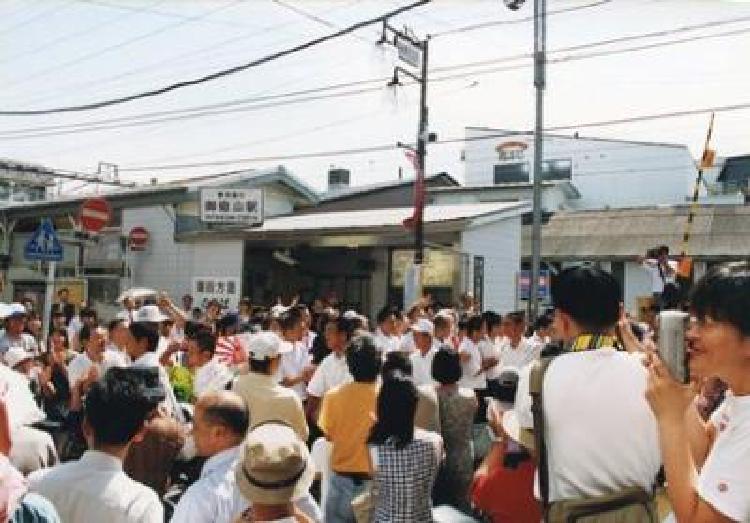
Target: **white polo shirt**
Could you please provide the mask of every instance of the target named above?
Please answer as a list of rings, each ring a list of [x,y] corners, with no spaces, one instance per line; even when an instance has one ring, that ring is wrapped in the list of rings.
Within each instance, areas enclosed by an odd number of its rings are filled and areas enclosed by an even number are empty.
[[[326,356],[316,369],[307,387],[307,393],[312,396],[322,398],[326,392],[335,387],[342,384],[352,382],[353,380],[348,368],[344,354],[338,355],[333,352]]]
[[[156,493],[150,488],[132,479],[125,474],[120,460],[110,455],[90,449],[78,460],[61,464],[51,468],[37,470],[29,476],[30,490],[39,493],[53,503],[62,521],[69,522],[144,523],[163,523],[164,519],[163,507]]]
[[[234,523],[237,519],[248,507],[249,503],[242,495],[236,485],[235,470],[241,454],[241,447],[237,446],[223,451],[208,459],[203,466],[200,478],[187,489],[177,505],[171,523]]]
[[[483,338],[478,344],[478,348],[483,359],[498,358],[498,363],[485,371],[486,379],[491,380],[499,378],[501,371],[501,364],[499,363],[501,351],[500,339],[493,340],[488,338]]]
[[[293,346],[292,350],[281,355],[280,365],[278,373],[279,381],[288,378],[294,378],[302,374],[303,370],[312,363],[312,357],[305,343],[301,342],[295,342]],[[301,400],[307,399],[307,386],[303,381],[291,387]]]
[[[399,345],[400,341],[398,336],[389,335],[385,335],[378,326],[375,332],[374,337],[376,341],[377,346],[385,353],[391,352],[399,350]]]
[[[717,429],[717,438],[704,464],[699,476],[698,489],[700,497],[725,516],[735,521],[750,521],[750,396],[737,397],[728,392],[725,400],[712,416],[710,421]]]
[[[462,376],[459,382],[459,386],[475,390],[481,390],[487,388],[485,372],[480,372],[481,368],[481,355],[478,345],[473,342],[470,338],[465,337],[458,349],[459,354],[466,352],[470,355],[470,360],[461,362]]]
[[[415,385],[430,385],[435,383],[432,377],[432,365],[437,348],[437,345],[433,342],[432,347],[423,355],[420,350],[416,350],[409,355],[412,365],[412,377]]]
[[[103,377],[107,370],[113,367],[126,367],[126,362],[123,353],[110,350],[105,350],[103,354],[103,359],[101,363],[93,362],[85,352],[76,355],[71,361],[68,366],[68,376],[71,386],[80,380],[86,377],[91,367],[96,367],[100,378]]]
[[[647,373],[640,355],[619,352],[612,348],[604,348],[592,351],[565,354],[553,359],[544,378],[543,391],[549,471],[549,495],[551,501],[609,494],[630,487],[640,487],[650,492],[661,462],[657,422],[645,398]],[[520,372],[515,408],[521,424],[527,428],[533,428],[529,390],[530,365]]]
[[[513,347],[510,339],[504,337],[500,345],[500,371],[510,368],[518,370],[523,368],[536,359],[539,358],[543,345],[536,343],[533,339],[522,337],[517,346]]]

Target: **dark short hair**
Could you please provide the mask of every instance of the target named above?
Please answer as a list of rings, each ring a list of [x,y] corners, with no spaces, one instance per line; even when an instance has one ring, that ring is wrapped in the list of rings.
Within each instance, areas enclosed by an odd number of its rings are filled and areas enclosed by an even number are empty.
[[[301,310],[294,307],[288,309],[282,313],[278,320],[279,326],[282,331],[288,331],[294,329],[303,319],[302,315]]]
[[[92,333],[100,326],[96,323],[90,326],[86,324],[82,326],[78,336],[80,344],[82,345],[86,343],[90,339],[92,334]]]
[[[538,330],[550,327],[553,323],[553,315],[548,311],[541,315],[535,320],[534,325],[534,330]]]
[[[122,324],[126,324],[126,320],[125,320],[121,318],[117,318],[112,320],[108,322],[107,329],[109,333],[110,333],[116,329],[116,328]]]
[[[750,265],[746,262],[737,262],[722,265],[714,268],[698,281],[691,292],[691,309],[698,318],[702,319],[708,317],[716,321],[727,323],[738,329],[744,337],[750,336]]]
[[[150,322],[134,322],[129,325],[129,330],[133,338],[137,341],[147,338],[148,344],[147,352],[154,352],[157,350],[159,339],[158,325]]]
[[[437,314],[433,320],[433,324],[435,329],[442,329],[446,328],[450,326],[450,319],[443,315]]]
[[[374,338],[368,334],[362,334],[354,337],[349,343],[346,350],[346,359],[349,370],[354,380],[358,382],[372,382],[376,380],[381,370],[382,363],[382,359]]]
[[[97,319],[98,317],[97,311],[93,308],[89,307],[86,307],[80,310],[79,316],[82,318],[87,317]]]
[[[480,331],[482,327],[482,317],[479,315],[472,315],[467,319],[466,324],[466,331],[469,336],[474,333]]]
[[[586,265],[578,267],[573,267],[563,270],[552,283],[552,300],[555,308],[569,314],[576,323],[583,328],[596,333],[601,332],[612,327],[619,320],[622,292],[619,284],[612,274],[593,266]]]
[[[443,345],[435,354],[432,365],[432,376],[434,380],[441,384],[445,385],[457,383],[462,378],[462,370],[458,353],[449,346]]]
[[[386,354],[385,360],[383,363],[381,372],[384,378],[389,374],[396,372],[400,372],[405,375],[409,376],[413,375],[413,366],[408,356],[402,352],[398,351],[393,351]]]
[[[135,369],[119,368],[115,367],[107,371],[103,378],[92,385],[86,396],[83,409],[84,416],[92,430],[96,444],[123,445],[127,444],[143,426],[146,417],[153,408],[153,404],[149,401],[144,393],[144,384]]]
[[[414,434],[414,419],[416,412],[418,400],[418,394],[416,386],[409,377],[397,371],[385,377],[379,392],[377,402],[377,420],[372,429],[367,443],[378,445],[392,443],[398,448],[402,448],[413,440]]]
[[[390,305],[386,305],[377,312],[376,319],[376,324],[381,324],[382,323],[392,316],[397,315],[397,311]]]
[[[334,324],[337,332],[345,334],[347,341],[351,340],[357,330],[360,326],[360,322],[356,319],[352,318],[346,318],[342,316],[337,317],[333,318],[328,322]]]
[[[202,327],[197,330],[195,334],[195,340],[200,352],[210,352],[212,356],[214,355],[216,346],[216,336],[210,329],[206,327]]]
[[[517,310],[518,311],[513,311],[506,314],[506,319],[511,322],[517,325],[524,323],[526,319],[526,315],[525,311]]]
[[[221,425],[231,430],[233,434],[244,437],[249,427],[249,411],[247,405],[243,400],[241,406],[233,402],[219,402],[206,406],[203,411],[203,415],[210,424],[217,425]]]
[[[482,320],[486,326],[488,330],[495,327],[500,326],[502,319],[501,315],[493,311],[486,311],[481,314]]]
[[[661,245],[656,248],[657,255],[668,255],[670,251],[669,247],[666,245]]]

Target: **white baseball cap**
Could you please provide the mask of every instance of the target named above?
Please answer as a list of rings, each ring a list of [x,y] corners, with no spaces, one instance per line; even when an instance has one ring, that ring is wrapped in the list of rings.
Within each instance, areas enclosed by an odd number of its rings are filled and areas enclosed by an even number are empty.
[[[20,303],[12,303],[8,305],[4,305],[0,311],[0,315],[2,318],[6,318],[14,316],[26,316],[28,313],[27,309]]]
[[[289,307],[288,307],[281,305],[274,305],[270,310],[270,314],[272,318],[276,319],[280,318],[283,314],[289,310]]]
[[[411,327],[412,331],[422,333],[428,334],[433,337],[434,333],[434,325],[430,320],[422,318],[416,321]]]
[[[11,347],[5,354],[4,358],[6,363],[8,367],[13,368],[23,362],[27,360],[33,359],[34,356],[20,347]]]
[[[170,317],[162,313],[159,307],[155,305],[144,305],[133,314],[133,322],[143,322],[160,323],[170,319]]]
[[[269,331],[262,331],[249,337],[249,357],[254,360],[262,360],[272,358],[284,353],[290,352],[293,348],[292,343],[284,342],[273,332]]]

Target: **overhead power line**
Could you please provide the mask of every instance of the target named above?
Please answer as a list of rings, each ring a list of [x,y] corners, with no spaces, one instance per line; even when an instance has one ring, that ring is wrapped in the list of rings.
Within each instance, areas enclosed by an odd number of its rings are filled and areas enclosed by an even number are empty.
[[[431,34],[431,38],[436,38],[449,35],[458,34],[481,29],[498,26],[511,25],[528,22],[534,20],[533,16],[526,17],[510,20],[505,19],[486,22],[449,29]],[[564,8],[556,10],[551,10],[547,12],[547,16],[567,13],[601,6],[612,2],[612,0],[600,0],[592,3]]]
[[[144,126],[216,115],[245,112],[329,99],[360,95],[382,90],[382,85],[391,77],[378,77],[271,95],[247,98],[183,109],[153,112],[137,115],[70,124],[34,127],[0,132],[0,137],[7,140],[27,139]],[[526,58],[531,58],[531,54],[522,54],[434,68],[431,73],[459,72],[434,76],[431,82],[440,82],[465,78],[470,75],[479,75],[523,69],[531,65],[527,63],[465,71],[473,67],[511,62]],[[597,51],[548,59],[549,65],[639,51],[708,39],[750,33],[750,27],[718,33],[688,37],[619,49]],[[620,37],[570,46],[548,51],[549,55],[595,48],[613,44],[649,38],[666,34],[674,34],[706,27],[706,23],[695,26],[687,26],[674,29]],[[725,20],[714,22],[717,26],[731,22]],[[374,83],[380,84],[372,87],[364,87]],[[356,89],[344,90],[349,87],[360,87]]]
[[[82,105],[40,110],[16,111],[0,111],[0,116],[26,116],[87,111],[125,103],[140,99],[158,96],[176,90],[201,84],[238,73],[263,64],[301,51],[353,32],[364,27],[378,23],[420,6],[427,4],[431,0],[419,0],[411,4],[398,8],[379,16],[352,25],[335,32],[309,41],[291,48],[276,52],[250,62],[193,79],[174,83],[160,88],[131,95]]]
[[[310,152],[287,155],[264,156],[204,162],[126,167],[121,167],[120,172],[158,171],[221,166],[243,163],[281,161],[351,155],[400,149],[398,144],[380,144],[364,147]],[[567,131],[585,128],[607,127],[632,123],[698,115],[714,112],[729,112],[750,109],[750,103],[737,104],[661,113],[601,121],[549,127],[544,130],[545,133],[560,131]],[[469,138],[454,138],[439,140],[431,144],[448,144],[480,141],[515,135],[529,135],[529,131],[510,132],[507,131]]]

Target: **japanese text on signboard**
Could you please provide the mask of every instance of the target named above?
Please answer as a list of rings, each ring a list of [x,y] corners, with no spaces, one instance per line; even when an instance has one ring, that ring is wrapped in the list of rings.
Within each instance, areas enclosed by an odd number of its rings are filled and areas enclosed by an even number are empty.
[[[218,189],[202,189],[200,193],[201,217],[202,222],[216,223],[259,224],[263,222],[263,191],[258,189],[224,188]]]

